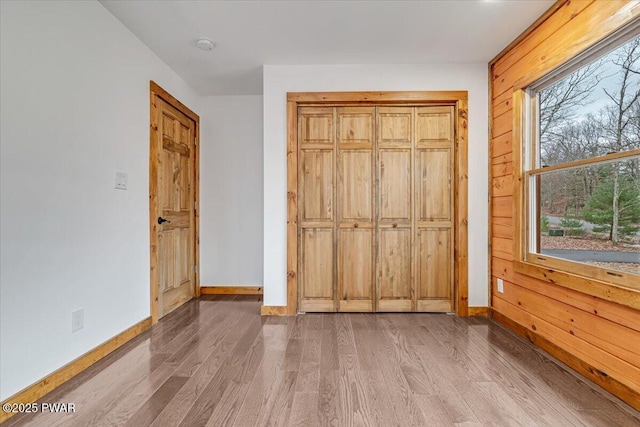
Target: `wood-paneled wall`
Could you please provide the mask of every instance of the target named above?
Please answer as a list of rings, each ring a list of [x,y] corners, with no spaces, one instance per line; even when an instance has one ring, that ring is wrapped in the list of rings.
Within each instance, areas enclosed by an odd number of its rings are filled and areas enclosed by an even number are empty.
[[[515,272],[513,267],[515,230],[514,225],[513,185],[517,178],[514,171],[513,154],[520,147],[514,147],[512,135],[514,119],[512,90],[528,85],[640,15],[640,5],[633,1],[559,1],[525,34],[490,63],[491,159],[491,236],[492,306],[495,318],[541,347],[636,408],[640,410],[640,311]],[[496,278],[504,279],[504,293],[497,293]]]

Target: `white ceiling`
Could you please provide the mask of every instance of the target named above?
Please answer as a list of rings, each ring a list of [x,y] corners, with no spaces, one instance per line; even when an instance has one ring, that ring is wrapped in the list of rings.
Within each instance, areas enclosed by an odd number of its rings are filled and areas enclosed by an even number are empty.
[[[199,1],[101,0],[102,4],[199,93],[205,95],[262,94],[262,64],[402,64],[457,62],[488,62],[553,4],[555,0],[377,1]],[[201,51],[194,46],[197,37],[208,37],[217,43],[213,51]]]

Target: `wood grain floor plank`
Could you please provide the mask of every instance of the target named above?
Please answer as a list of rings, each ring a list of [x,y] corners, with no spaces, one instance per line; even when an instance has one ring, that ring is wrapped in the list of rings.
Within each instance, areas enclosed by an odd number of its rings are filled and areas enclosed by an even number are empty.
[[[413,334],[406,334],[407,325],[397,321],[401,319],[400,315],[390,315],[383,318],[383,329],[386,333],[391,344],[391,349],[395,350],[395,355],[399,363],[400,369],[410,389],[414,394],[431,395],[437,394],[433,386],[434,380],[432,377],[438,374],[434,371],[424,369],[414,348],[411,344],[421,343],[422,341],[406,337]]]
[[[289,339],[286,347],[283,364],[283,369],[291,371],[298,371],[301,363],[304,340],[295,338],[297,339]]]
[[[612,426],[621,427],[636,427],[640,426],[640,415],[635,416],[628,413],[625,411],[593,410],[579,410],[578,413],[584,425],[584,424],[594,426],[608,427]]]
[[[295,318],[287,319],[290,327],[288,337],[290,339],[297,339],[302,340],[305,338],[309,323],[310,319],[308,316],[296,316]]]
[[[238,335],[243,334],[249,325],[250,314],[240,313],[238,315],[224,323],[224,328],[219,330],[223,333],[213,335],[212,341],[214,345],[206,348],[209,352],[203,352],[201,361],[185,362],[186,367],[177,369],[176,374],[189,376],[189,380],[155,420],[153,425],[158,426],[178,425],[187,415],[196,400],[206,388],[207,385],[223,365],[234,347]]]
[[[336,325],[336,316],[329,314],[325,314],[323,317],[323,321],[321,333],[321,376],[327,371],[339,370],[338,353],[337,327]]]
[[[441,400],[436,396],[414,395],[414,399],[421,410],[426,421],[426,425],[433,426],[453,426],[454,422]]]
[[[339,376],[340,380],[338,384],[338,396],[342,404],[342,409],[339,414],[339,425],[372,425],[372,419],[368,396],[365,390],[365,382],[358,367],[357,356],[354,354],[339,355],[339,363],[340,369]]]
[[[126,427],[145,427],[150,425],[180,389],[187,381],[187,377],[170,377],[148,400],[124,425]]]
[[[437,396],[448,413],[452,421],[457,425],[464,425],[479,424],[479,420],[466,402],[458,392],[453,393],[439,392]]]
[[[232,426],[241,411],[242,405],[260,365],[264,359],[265,346],[263,334],[258,334],[255,339],[246,355],[244,356],[239,369],[235,372],[231,381],[207,422],[207,426],[227,425]]]
[[[543,381],[555,398],[569,408],[573,410],[607,409],[612,407],[612,403],[607,399],[593,399],[593,396],[601,393],[601,389],[595,389],[590,387],[587,380],[583,377],[574,375],[571,371],[525,340],[514,340],[515,335],[495,323],[488,323],[488,329],[491,333],[491,342],[497,348],[512,349],[515,353],[520,352],[517,365],[519,370],[536,379]]]
[[[247,393],[242,401],[239,413],[235,420],[233,425],[239,427],[255,425],[257,421],[262,404],[265,397],[265,393],[269,390],[269,386],[279,370],[274,368],[270,376],[267,368],[261,366],[255,377],[250,384]]]
[[[431,333],[447,351],[450,358],[456,362],[470,380],[478,382],[488,382],[490,379],[485,372],[480,369],[477,364],[469,349],[468,343],[466,339],[467,331],[461,332],[454,323],[454,317],[446,318],[449,317],[435,315],[432,319]]]
[[[279,385],[275,383],[283,377],[287,347],[291,333],[290,327],[292,323],[291,319],[282,321],[282,319],[268,319],[263,326],[262,338],[264,345],[264,355],[256,374],[250,384],[249,389],[243,400],[239,414],[233,425],[242,426],[257,425],[262,408],[271,405],[267,398]]]
[[[222,319],[230,316],[223,308],[212,316],[203,316],[198,319],[197,328],[190,328],[191,336],[183,346],[177,347],[177,351],[171,354],[165,349],[154,357],[163,356],[163,364],[155,371],[149,370],[149,375],[141,376],[138,382],[130,378],[124,386],[120,387],[111,394],[107,394],[95,404],[97,409],[87,413],[76,421],[77,425],[120,425],[123,419],[131,416],[158,387],[172,375],[182,378],[181,371],[182,366],[193,361],[190,353],[195,352],[201,342],[212,342],[210,335],[218,331]]]
[[[241,414],[236,420],[234,425],[241,426],[286,425],[290,412],[296,385],[297,371],[282,370],[278,368],[278,364],[271,363],[270,366],[262,366],[255,378],[250,384],[251,392],[247,394],[242,407]]]
[[[478,419],[481,425],[508,426],[515,426],[520,425],[512,418],[510,413],[503,411],[492,402],[487,400],[488,396],[477,388],[475,385],[461,392],[462,397]]]
[[[288,425],[294,427],[303,427],[320,425],[318,417],[318,413],[315,409],[317,406],[318,396],[318,392],[296,392],[293,399],[290,417]]]
[[[495,348],[515,348],[521,353],[514,365],[514,369],[525,373],[531,381],[541,383],[546,389],[545,402],[558,402],[568,410],[570,414],[577,415],[578,423],[584,423],[583,418],[580,414],[584,411],[598,411],[602,413],[602,418],[610,420],[616,418],[625,419],[627,423],[640,425],[640,413],[609,393],[604,392],[599,386],[588,380],[545,353],[526,340],[513,340],[514,334],[496,323],[487,323],[488,330],[493,334],[491,341]],[[613,418],[607,414],[616,414]]]
[[[381,346],[376,354],[377,360],[388,390],[390,399],[396,415],[403,426],[421,426],[425,425],[426,421],[421,411],[413,398],[413,394],[401,368],[401,363],[402,351],[395,349],[391,336],[386,332],[384,328],[380,329],[380,340]]]
[[[324,371],[320,379],[318,405],[317,409],[318,413],[318,417],[322,426],[338,426],[341,415],[343,403],[339,397],[339,390],[340,374],[338,370]]]
[[[191,409],[180,424],[181,426],[190,427],[194,427],[205,426],[209,420],[225,391],[233,379],[236,370],[240,368],[244,356],[259,333],[261,328],[261,324],[260,319],[254,318],[245,332],[236,343],[230,355],[226,359],[200,395],[193,404]]]
[[[319,364],[321,359],[321,341],[318,339],[321,335],[321,331],[318,331],[318,334],[313,337],[311,337],[304,339],[303,344],[301,359],[301,364]]]
[[[306,334],[303,339],[309,339],[313,340],[317,339],[317,335],[322,329],[322,322],[323,322],[321,313],[308,313],[303,316],[309,318],[309,323],[306,329]]]
[[[381,331],[375,329],[375,323],[366,320],[375,317],[370,315],[351,316],[352,329],[354,330],[354,336],[356,351],[358,358],[358,365],[361,370],[379,370],[379,366],[375,357],[375,353],[378,347],[379,340],[377,336]]]
[[[84,383],[70,393],[64,398],[85,409],[83,413],[69,414],[57,417],[51,420],[49,427],[68,425],[71,421],[83,423],[82,418],[100,416],[100,412],[112,408],[123,388],[128,388],[138,383],[152,373],[149,369],[149,360],[151,356],[150,344],[148,340],[141,344],[141,347],[135,348],[129,353],[123,355],[123,363],[113,364],[93,378],[91,383]],[[99,383],[99,387],[94,386]]]
[[[89,425],[96,426],[106,426],[123,425],[149,398],[152,395],[175,373],[175,368],[170,365],[166,364],[161,366],[133,388],[126,387],[127,391],[126,398],[119,397],[112,401],[110,405],[103,408],[85,412],[83,410],[82,416],[72,425],[83,426]]]
[[[296,393],[304,393],[317,392],[319,386],[320,376],[320,363],[301,363],[298,373],[296,385]]]
[[[291,410],[292,403],[295,393],[295,387],[298,371],[284,371],[278,378],[269,396],[262,404],[256,426],[287,426]]]
[[[531,417],[547,425],[557,424],[578,426],[582,425],[580,419],[576,416],[557,400],[551,397],[547,390],[547,386],[535,376],[519,369],[517,361],[511,353],[502,351],[497,346],[489,345],[486,336],[487,330],[486,325],[479,325],[475,328],[471,328],[468,336],[469,348],[475,354],[483,354],[484,357],[476,358],[476,364],[482,369]]]
[[[400,421],[403,417],[396,414],[389,391],[382,373],[380,370],[366,370],[362,372],[365,389],[371,410],[371,415],[372,425],[379,426],[401,426]]]
[[[498,418],[492,421],[510,425],[533,426],[537,425],[533,418],[530,417],[496,382],[476,382],[476,390],[481,394],[488,405],[493,407],[496,414],[498,414]]]
[[[337,342],[338,353],[341,355],[356,354],[355,341],[350,320],[350,315],[342,313],[340,314],[336,314]]]
[[[247,382],[232,380],[227,387],[206,424],[207,427],[226,426],[232,426],[240,412],[242,404],[250,386],[250,382]]]
[[[218,351],[224,352],[226,348],[231,348],[232,343],[236,340],[235,334],[239,331],[236,325],[244,319],[248,319],[249,315],[232,311],[224,314],[226,314],[224,321],[220,321],[215,324],[210,325],[209,329],[203,333],[197,335],[195,347],[193,347],[189,356],[183,358],[182,362],[176,371],[176,375],[191,377],[198,371],[211,354],[215,354]]]
[[[281,318],[260,316],[260,296],[203,296],[184,305],[144,333],[43,398],[41,402],[75,402],[77,414],[24,414],[12,418],[2,425],[11,426],[189,426],[386,426],[507,426],[511,425],[586,426],[640,426],[640,413],[490,319],[419,313],[359,314],[311,314]]]
[[[456,400],[461,405],[464,401],[461,397],[461,392],[473,386],[474,382],[467,377],[464,372],[457,363],[448,357],[446,350],[428,346],[416,346],[415,348],[419,358],[426,371],[439,373],[433,376],[433,387],[439,396],[449,396],[449,399]],[[441,399],[445,403],[448,399]]]

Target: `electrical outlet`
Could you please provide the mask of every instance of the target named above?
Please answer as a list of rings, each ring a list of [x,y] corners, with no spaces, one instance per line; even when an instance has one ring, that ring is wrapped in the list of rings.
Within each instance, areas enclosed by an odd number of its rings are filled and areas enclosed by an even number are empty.
[[[72,319],[71,318],[72,322],[71,327],[72,332],[76,332],[84,327],[84,309],[77,309],[79,310],[72,311],[71,315]]]
[[[497,289],[499,293],[504,293],[504,284],[503,279],[497,278]]]

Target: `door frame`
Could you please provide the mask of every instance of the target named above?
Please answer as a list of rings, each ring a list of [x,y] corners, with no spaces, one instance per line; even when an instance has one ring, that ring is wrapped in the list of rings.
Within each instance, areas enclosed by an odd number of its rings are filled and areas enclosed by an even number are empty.
[[[413,106],[446,105],[454,106],[456,113],[455,127],[454,196],[454,297],[455,312],[459,317],[468,316],[468,91],[407,91],[403,92],[287,92],[287,281],[287,298],[286,315],[296,316],[298,308],[298,166],[298,106]]]
[[[194,263],[195,267],[194,278],[194,297],[200,297],[199,250],[199,186],[200,117],[152,80],[150,82],[150,139],[149,162],[149,199],[150,251],[150,307],[152,324],[158,323],[159,317],[158,299],[159,295],[158,280],[158,227],[157,220],[158,176],[159,154],[157,141],[158,135],[158,112],[155,101],[158,97],[185,115],[195,123],[195,134],[194,173],[194,196],[195,200],[194,211]]]

